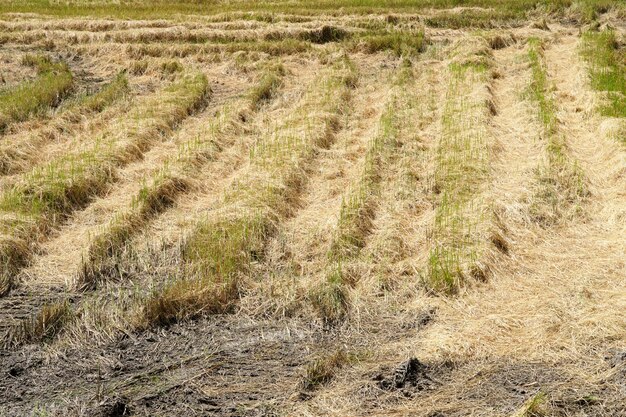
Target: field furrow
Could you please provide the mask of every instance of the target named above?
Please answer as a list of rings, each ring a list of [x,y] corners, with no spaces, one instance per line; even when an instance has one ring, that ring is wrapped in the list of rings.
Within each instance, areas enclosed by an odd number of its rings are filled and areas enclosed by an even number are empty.
[[[358,363],[338,376],[336,383],[316,394],[315,399],[298,409],[298,415],[319,414],[339,415],[358,414],[376,404],[367,415],[426,415],[437,413],[453,416],[480,415],[525,415],[531,404],[548,415],[566,410],[597,416],[620,415],[623,381],[615,372],[614,365],[598,355],[594,347],[600,340],[618,350],[625,336],[626,323],[620,312],[625,308],[626,266],[621,260],[626,252],[623,216],[619,215],[626,203],[622,178],[612,170],[590,169],[589,175],[592,192],[586,204],[593,207],[583,225],[572,219],[556,228],[546,228],[533,222],[528,210],[532,200],[536,166],[546,155],[541,124],[536,115],[536,103],[527,93],[533,70],[526,63],[527,47],[522,44],[494,52],[495,72],[507,71],[493,81],[493,97],[499,112],[493,119],[493,131],[498,140],[493,160],[492,189],[489,193],[499,216],[506,226],[507,255],[499,257],[489,283],[456,299],[441,297],[412,300],[406,308],[414,312],[427,302],[434,313],[433,322],[416,335],[400,338],[394,333],[394,342],[378,350],[372,358]],[[624,153],[610,136],[601,134],[602,121],[592,104],[586,114],[578,108],[593,95],[584,79],[584,69],[576,55],[576,38],[567,38],[546,50],[546,66],[556,85],[555,97],[561,97],[558,114],[567,132],[569,151],[592,169],[604,160],[607,146],[618,171],[625,168]],[[360,376],[383,374],[406,357],[406,351],[420,352],[420,387],[404,387],[400,393],[380,385],[373,387]],[[582,392],[599,400],[582,406],[578,401]],[[581,84],[570,82],[581,76]],[[568,389],[563,389],[562,381],[567,381]]]
[[[514,223],[524,224],[530,222],[528,205],[532,203],[535,171],[542,161],[544,146],[541,137],[541,125],[536,116],[536,105],[528,97],[527,90],[532,78],[531,70],[526,61],[528,45],[521,42],[513,46],[495,51],[493,56],[498,64],[495,70],[498,75],[493,83],[494,101],[498,107],[498,113],[494,118],[494,136],[496,140],[493,168],[493,190],[495,203],[493,209],[499,222],[500,230],[492,236],[494,244],[506,253],[514,241],[507,234],[508,226]]]
[[[46,287],[56,288],[65,286],[66,298],[74,300],[80,297],[71,293],[72,289],[92,290],[108,281],[114,286],[124,278],[133,278],[137,273],[134,254],[137,248],[132,248],[131,242],[135,236],[150,232],[150,223],[169,211],[184,194],[224,192],[224,188],[211,189],[219,183],[216,179],[235,168],[229,153],[239,153],[253,143],[256,124],[267,123],[266,107],[280,92],[285,69],[270,63],[259,75],[255,84],[245,91],[213,91],[212,102],[224,102],[220,95],[228,94],[228,100],[220,106],[213,106],[180,124],[178,132],[171,140],[148,151],[140,162],[127,166],[120,174],[114,190],[93,202],[84,210],[75,214],[69,222],[59,230],[58,235],[42,246],[43,255],[35,258],[32,265],[20,273],[21,281],[31,291],[45,291]],[[18,294],[6,302],[23,310],[29,299]],[[9,331],[6,343],[18,344],[21,336]],[[153,239],[149,244],[158,246],[164,242]],[[133,282],[121,282],[123,288],[132,286]],[[108,292],[111,287],[104,287],[103,292]],[[49,301],[61,298],[58,294]],[[86,294],[87,302],[93,295]],[[8,320],[10,325],[17,320]]]
[[[58,113],[42,126],[31,129],[24,125],[21,130],[10,135],[5,135],[0,145],[0,175],[14,175],[30,169],[35,165],[43,163],[40,159],[42,153],[54,157],[54,147],[76,135],[78,131],[89,130],[88,124],[95,123],[101,124],[113,118],[113,112],[109,112],[96,122],[94,118],[110,106],[121,100],[129,93],[128,80],[124,74],[120,74],[94,94],[86,95],[66,104]]]
[[[326,270],[328,286],[349,286],[351,280],[344,272],[343,267],[350,259],[354,259],[364,247],[367,239],[372,231],[372,220],[376,217],[382,172],[386,167],[386,160],[396,143],[400,121],[399,116],[401,103],[399,90],[404,89],[413,75],[411,69],[403,68],[395,81],[398,85],[389,92],[390,97],[383,101],[384,107],[378,122],[378,130],[374,136],[370,138],[364,153],[364,159],[356,176],[342,196],[338,219],[333,231],[327,255]],[[339,293],[344,291],[338,288]]]
[[[540,164],[537,171],[537,184],[531,208],[531,215],[534,221],[545,226],[551,226],[564,219],[575,217],[583,212],[582,204],[588,195],[587,181],[584,172],[580,168],[577,160],[571,158],[568,139],[562,128],[563,124],[558,115],[560,109],[553,92],[552,85],[552,79],[546,68],[546,63],[544,51],[546,47],[545,42],[532,37],[529,41],[528,56],[532,73],[532,77],[529,87],[529,94],[536,107],[536,111],[542,126],[541,138],[545,146],[545,159]]]
[[[488,251],[488,234],[491,214],[489,204],[484,197],[485,188],[489,181],[493,138],[490,128],[490,120],[497,112],[490,89],[492,64],[491,50],[482,38],[470,38],[461,41],[450,51],[453,57],[447,68],[449,81],[441,122],[442,132],[435,156],[435,165],[432,190],[436,196],[434,221],[430,235],[431,242],[427,270],[427,283],[435,291],[453,293],[473,281],[483,281],[488,278],[489,268],[484,259]]]
[[[246,121],[249,126],[237,135],[235,145],[222,151],[220,160],[213,164],[211,170],[202,181],[204,185],[193,193],[181,196],[176,206],[158,218],[139,236],[133,241],[134,251],[138,252],[140,257],[146,256],[155,249],[160,251],[162,247],[174,247],[179,245],[199,217],[206,215],[217,208],[229,188],[249,169],[251,150],[260,137],[269,135],[276,130],[277,123],[288,118],[298,106],[305,90],[309,85],[319,67],[315,65],[307,69],[295,63],[297,78],[285,76],[279,94],[269,106],[262,106],[262,84],[264,80],[259,80],[260,84],[252,89],[252,101],[260,100],[261,108],[257,109],[258,114],[254,121]]]
[[[265,244],[279,222],[291,213],[306,179],[303,175],[307,164],[315,157],[318,149],[326,149],[333,143],[340,116],[350,97],[350,87],[355,83],[357,76],[353,62],[345,55],[338,59],[337,63],[317,77],[306,93],[300,106],[275,131],[258,142],[251,149],[251,169],[235,182],[215,212],[197,223],[183,243],[182,255],[185,266],[183,279],[167,284],[144,301],[139,319],[142,326],[166,324],[172,321],[206,312],[210,313],[227,311],[238,296],[248,265],[261,255]]]
[[[379,134],[379,120],[389,100],[390,93],[386,91],[385,82],[391,79],[396,70],[385,69],[386,62],[378,55],[358,66],[359,81],[351,93],[350,106],[356,110],[354,114],[346,114],[341,121],[343,128],[328,149],[322,149],[317,159],[306,171],[307,178],[301,194],[295,203],[296,209],[286,220],[279,225],[273,237],[268,241],[265,260],[253,272],[261,277],[254,283],[256,295],[243,300],[243,308],[259,312],[264,309],[280,314],[284,309],[291,310],[304,301],[303,297],[315,286],[324,270],[344,192],[359,178],[366,162],[366,153]],[[266,291],[273,291],[276,295],[269,305],[261,301],[267,299]]]
[[[209,122],[202,120],[200,131],[191,135],[192,139],[178,143],[178,156],[165,159],[160,168],[151,172],[150,184],[144,185],[133,193],[125,193],[133,196],[130,207],[117,211],[107,226],[93,235],[84,254],[79,271],[75,273],[78,287],[83,288],[92,288],[100,281],[115,274],[119,267],[118,259],[134,236],[138,234],[153,220],[175,203],[180,195],[194,188],[194,182],[201,186],[205,178],[202,174],[206,164],[225,149],[235,144],[231,136],[245,132],[246,126],[238,126],[244,118],[245,123],[252,122],[256,112],[277,94],[285,69],[281,65],[265,69],[253,87],[243,92],[243,97],[226,105],[217,112],[217,120]]]
[[[380,201],[376,215],[372,223],[372,233],[366,240],[366,245],[360,258],[354,263],[355,273],[362,275],[357,290],[355,309],[360,309],[364,302],[369,304],[378,297],[405,297],[405,288],[413,288],[421,279],[419,272],[426,264],[429,243],[428,232],[433,220],[435,207],[430,188],[430,179],[433,175],[435,163],[433,156],[441,134],[440,118],[443,111],[442,105],[445,92],[445,65],[439,58],[422,63],[417,63],[413,71],[413,79],[407,80],[400,94],[396,116],[396,136],[395,145],[385,160],[385,167],[381,172]],[[377,314],[377,308],[370,314]]]
[[[176,163],[189,153],[189,165],[194,166],[194,156],[199,156],[197,170],[218,151],[219,147],[211,133],[217,119],[216,112],[225,110],[211,106],[202,112],[188,119],[180,125],[177,133],[167,141],[158,145],[146,153],[141,161],[131,164],[119,171],[117,180],[113,189],[103,196],[93,200],[87,208],[74,214],[68,222],[60,228],[55,237],[44,243],[41,248],[42,256],[38,256],[29,267],[20,274],[21,281],[37,281],[43,283],[72,286],[83,260],[87,262],[89,258],[90,245],[102,240],[108,228],[115,228],[118,222],[123,223],[130,216],[128,222],[140,224],[139,219],[133,219],[134,209],[143,212],[144,202],[154,201],[160,211],[173,204],[177,194],[183,192],[191,186],[191,175],[184,179],[185,163]],[[156,202],[163,200],[157,197],[159,190],[172,197],[162,206]],[[203,158],[203,151],[207,152],[207,157]],[[176,173],[180,173],[179,178],[175,177]],[[106,238],[101,244],[106,245]]]
[[[623,180],[623,167],[626,162],[624,149],[615,138],[620,129],[619,118],[614,118],[612,114],[606,114],[601,104],[605,100],[592,91],[593,81],[589,80],[584,63],[580,58],[581,40],[575,37],[564,37],[560,42],[547,49],[545,53],[546,65],[555,85],[558,108],[557,112],[561,130],[567,139],[568,149],[585,174],[590,193],[593,197],[590,202],[591,206],[585,213],[592,216],[606,216],[607,221],[612,225],[618,226],[623,223],[624,207],[619,203],[626,192],[626,186]],[[600,200],[602,205],[596,206]]]

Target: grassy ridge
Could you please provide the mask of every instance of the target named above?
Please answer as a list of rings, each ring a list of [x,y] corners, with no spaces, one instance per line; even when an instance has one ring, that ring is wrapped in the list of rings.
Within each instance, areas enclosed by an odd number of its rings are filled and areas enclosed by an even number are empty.
[[[57,333],[62,328],[74,317],[69,303],[66,301],[46,305],[36,314],[29,318],[21,321],[18,325],[11,328],[9,330],[0,341],[0,346],[4,349],[14,348],[22,344],[31,343],[38,343],[45,342],[52,339]]]
[[[129,86],[127,76],[123,73],[119,73],[112,81],[95,93],[82,97],[72,106],[72,110],[81,114],[84,112],[101,112],[108,106],[121,98],[129,92]]]
[[[349,97],[349,88],[355,81],[355,69],[345,57],[318,78],[308,90],[300,105],[276,131],[259,141],[251,151],[251,163],[250,172],[242,177],[227,193],[216,217],[199,222],[186,239],[182,249],[185,266],[185,279],[177,280],[158,290],[145,301],[138,319],[141,327],[168,323],[175,320],[200,314],[227,310],[236,299],[239,289],[241,276],[247,271],[250,262],[262,255],[267,238],[271,235],[275,223],[288,213],[303,181],[302,165],[313,157],[317,148],[325,148],[331,143],[338,123],[338,117]]]
[[[557,108],[551,90],[543,59],[543,44],[537,39],[529,39],[528,58],[531,66],[532,78],[528,91],[531,99],[537,104],[538,116],[543,127],[543,138],[546,142],[547,160],[537,171],[538,185],[531,208],[531,214],[534,220],[541,224],[546,226],[556,223],[559,219],[575,214],[578,210],[580,202],[587,196],[588,192],[582,172],[575,162],[571,161],[568,155],[566,141],[563,133],[559,131],[559,123],[556,113]]]
[[[284,68],[278,64],[275,68],[271,68],[267,71],[264,72],[256,86],[253,87],[249,93],[250,104],[255,109],[257,109],[274,96],[282,83],[282,78],[285,74]]]
[[[26,56],[24,63],[37,67],[38,73],[37,77],[31,81],[26,81],[7,89],[0,89],[0,132],[6,129],[9,124],[25,120],[32,115],[40,112],[47,108],[58,104],[71,90],[73,86],[73,76],[66,64],[62,63],[53,63],[48,58],[41,56]]]
[[[400,30],[386,31],[374,31],[355,37],[354,41],[356,49],[362,49],[368,53],[374,53],[386,50],[392,51],[397,56],[409,56],[417,54],[424,51],[427,43],[427,40],[424,31],[420,29],[411,31]]]
[[[479,260],[483,249],[482,229],[486,221],[486,207],[479,194],[482,185],[488,177],[489,157],[489,134],[487,128],[490,115],[489,97],[487,88],[490,60],[487,46],[478,41],[477,50],[464,60],[449,65],[450,77],[442,119],[442,135],[436,151],[436,162],[433,188],[437,196],[437,204],[432,234],[432,244],[428,260],[427,285],[436,291],[454,293],[471,278],[484,280],[484,271]],[[471,44],[467,45],[462,43],[460,47],[473,51]]]
[[[329,323],[339,320],[346,314],[349,304],[347,291],[350,281],[344,274],[343,265],[356,256],[365,245],[365,240],[371,230],[377,198],[380,192],[381,170],[384,164],[383,159],[395,142],[398,132],[399,117],[401,117],[400,100],[401,90],[408,83],[412,76],[411,67],[405,67],[400,70],[394,89],[378,122],[378,133],[369,141],[361,174],[342,200],[338,221],[328,254],[326,278],[322,285],[314,289],[310,295],[313,304],[323,319]]]
[[[0,196],[0,291],[1,295],[10,289],[11,278],[27,259],[33,244],[52,227],[73,211],[85,206],[96,195],[102,192],[115,177],[117,168],[139,158],[155,141],[173,128],[199,106],[203,104],[209,91],[208,81],[203,74],[193,74],[185,77],[149,98],[111,125],[91,149],[74,154],[64,156],[28,173],[11,189]]]

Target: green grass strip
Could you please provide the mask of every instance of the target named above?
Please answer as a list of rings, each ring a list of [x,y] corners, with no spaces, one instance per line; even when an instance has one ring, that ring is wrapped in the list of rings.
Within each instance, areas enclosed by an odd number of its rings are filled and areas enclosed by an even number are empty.
[[[436,291],[446,293],[455,293],[469,278],[484,279],[484,272],[479,263],[482,245],[479,229],[483,227],[486,214],[485,207],[478,194],[482,184],[488,176],[489,158],[489,134],[487,128],[489,114],[488,99],[481,97],[486,91],[488,73],[483,62],[476,63],[471,59],[467,64],[450,64],[450,78],[442,120],[442,135],[436,151],[436,162],[433,188],[438,200],[432,234],[433,245],[430,250],[428,261],[427,286]]]

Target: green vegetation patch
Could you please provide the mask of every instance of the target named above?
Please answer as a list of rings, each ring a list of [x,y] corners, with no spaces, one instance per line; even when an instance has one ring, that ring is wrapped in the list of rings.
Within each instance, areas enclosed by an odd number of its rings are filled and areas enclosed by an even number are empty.
[[[387,50],[391,51],[398,56],[410,56],[415,55],[424,51],[428,43],[423,30],[407,31],[395,30],[384,32],[374,32],[362,35],[355,40],[355,47],[363,50],[368,53],[373,53]]]
[[[24,59],[23,63],[37,68],[38,74],[33,81],[25,81],[15,86],[0,90],[0,131],[4,130],[10,123],[22,121],[52,106],[59,104],[62,99],[69,94],[73,86],[73,76],[66,64],[51,62],[47,57],[27,55]]]
[[[618,117],[626,117],[626,48],[618,48],[619,44],[615,31],[608,30],[601,32],[586,32],[582,38],[582,55],[588,64],[592,87],[606,94],[606,99],[599,109],[604,116]]]
[[[58,16],[106,16],[138,19],[143,18],[161,18],[165,16],[208,15],[221,15],[235,19],[247,19],[273,23],[278,19],[277,14],[294,14],[301,16],[324,14],[328,15],[386,13],[391,9],[401,13],[415,13],[428,9],[449,9],[460,6],[485,9],[476,11],[471,10],[458,20],[448,16],[446,23],[459,25],[476,24],[483,26],[483,22],[497,22],[510,24],[512,19],[522,18],[533,12],[563,13],[573,8],[584,18],[589,19],[612,8],[624,9],[623,3],[617,0],[580,0],[576,2],[569,0],[511,0],[504,2],[499,0],[394,0],[383,2],[375,0],[329,0],[307,1],[302,0],[256,1],[248,0],[232,2],[216,2],[212,0],[189,1],[181,0],[170,1],[162,0],[112,2],[99,0],[72,0],[61,2],[50,0],[7,0],[0,7],[0,13],[39,13]],[[436,24],[443,24],[445,20],[438,20]],[[466,17],[476,15],[480,18]]]

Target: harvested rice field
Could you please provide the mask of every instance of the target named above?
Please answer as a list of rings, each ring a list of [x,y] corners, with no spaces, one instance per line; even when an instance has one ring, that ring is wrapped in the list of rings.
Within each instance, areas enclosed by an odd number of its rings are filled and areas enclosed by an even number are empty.
[[[619,0],[395,0],[298,0],[100,1],[4,0],[0,8],[0,416],[231,416],[626,417],[626,4]]]

